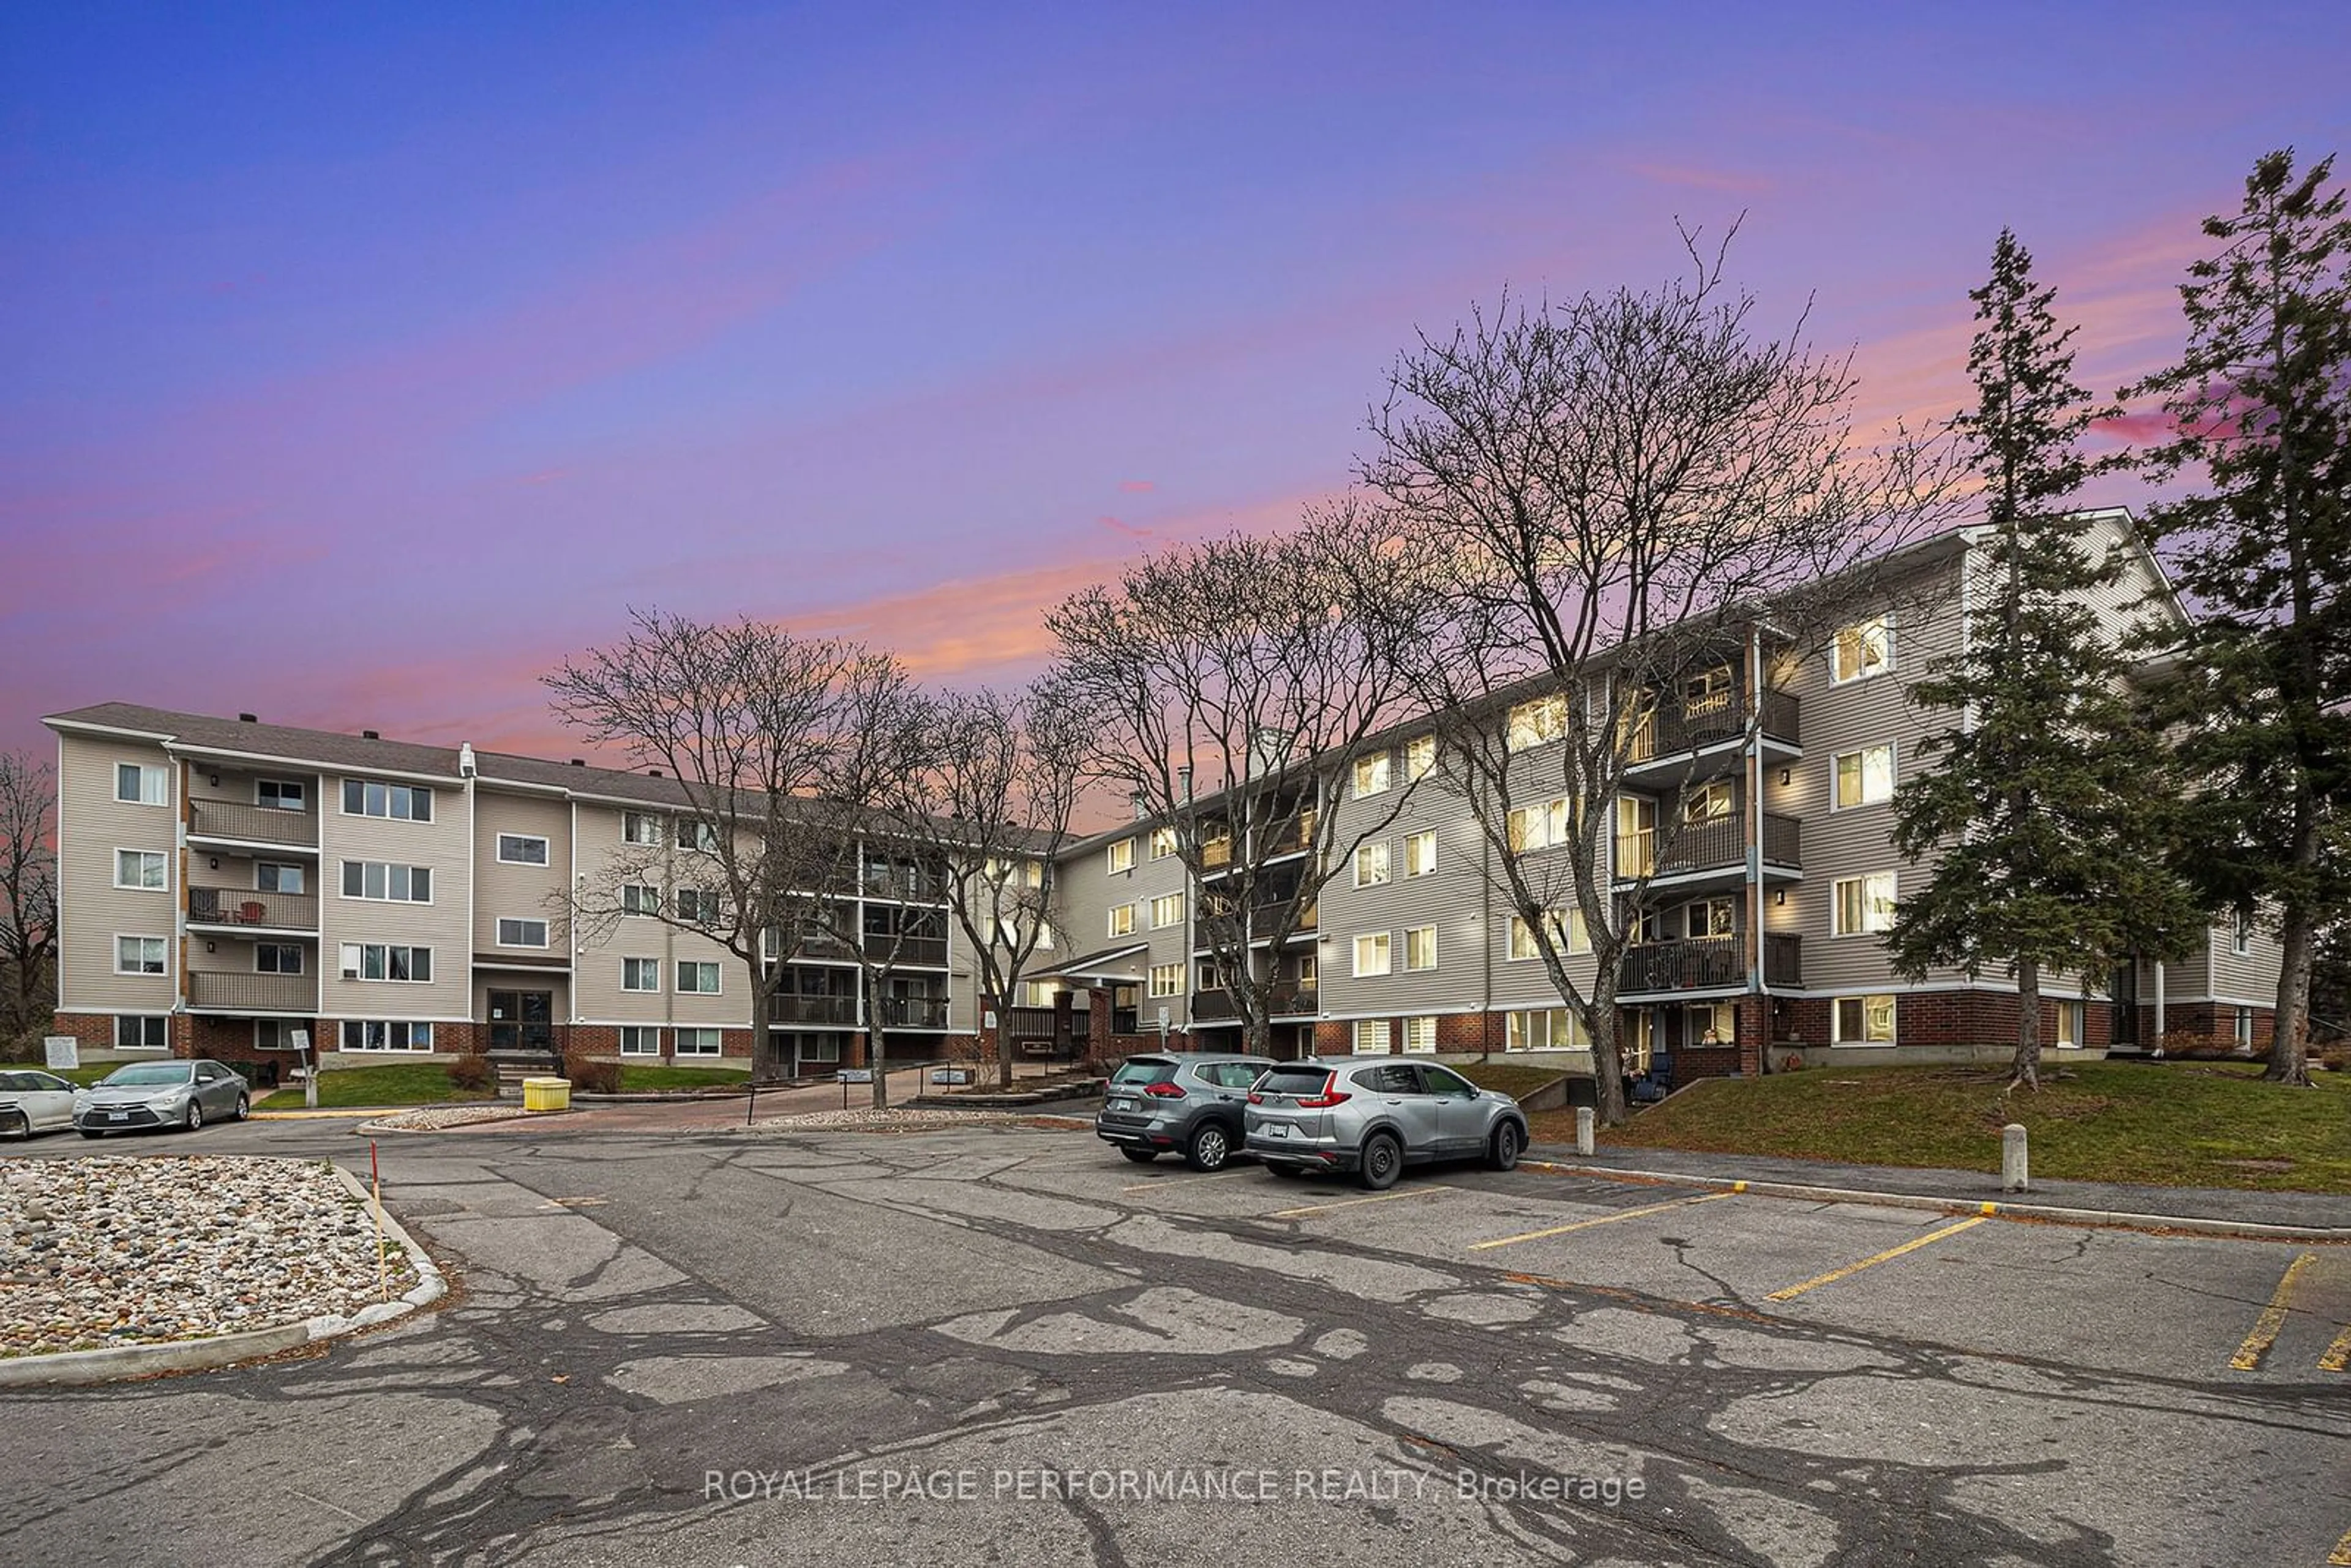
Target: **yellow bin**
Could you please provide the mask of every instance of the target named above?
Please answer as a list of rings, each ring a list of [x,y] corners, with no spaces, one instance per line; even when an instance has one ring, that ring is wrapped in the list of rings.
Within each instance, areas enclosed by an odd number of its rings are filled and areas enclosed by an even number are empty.
[[[567,1079],[553,1077],[527,1078],[523,1082],[524,1109],[530,1113],[568,1111],[569,1107],[570,1084]]]

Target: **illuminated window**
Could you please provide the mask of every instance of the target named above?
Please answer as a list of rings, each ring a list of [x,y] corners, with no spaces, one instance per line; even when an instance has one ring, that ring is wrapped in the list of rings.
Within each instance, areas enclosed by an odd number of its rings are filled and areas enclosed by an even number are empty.
[[[1883,614],[1842,629],[1835,635],[1833,655],[1833,681],[1842,684],[1885,673],[1892,668],[1891,618]]]
[[[1889,744],[1837,755],[1834,760],[1834,805],[1839,810],[1889,801],[1894,792],[1895,772],[1895,748]]]

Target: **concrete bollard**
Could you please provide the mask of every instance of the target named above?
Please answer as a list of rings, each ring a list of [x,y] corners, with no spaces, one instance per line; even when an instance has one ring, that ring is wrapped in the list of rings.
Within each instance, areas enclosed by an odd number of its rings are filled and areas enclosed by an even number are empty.
[[[1589,1158],[1595,1153],[1594,1134],[1595,1113],[1593,1107],[1577,1107],[1576,1112],[1576,1146],[1579,1155]]]
[[[2002,1188],[2008,1192],[2022,1192],[2029,1189],[2027,1131],[2022,1124],[2011,1124],[2004,1127],[2002,1133]]]

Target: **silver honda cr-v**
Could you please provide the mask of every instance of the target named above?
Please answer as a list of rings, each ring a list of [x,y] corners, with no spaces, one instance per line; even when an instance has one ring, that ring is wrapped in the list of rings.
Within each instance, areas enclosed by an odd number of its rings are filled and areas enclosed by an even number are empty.
[[[1391,1186],[1405,1166],[1450,1159],[1483,1158],[1493,1169],[1513,1168],[1527,1141],[1527,1122],[1517,1102],[1507,1094],[1479,1089],[1459,1074],[1437,1063],[1372,1056],[1309,1059],[1275,1065],[1250,1090],[1246,1115],[1246,1148],[1277,1174],[1294,1176],[1314,1172],[1355,1172],[1364,1186],[1376,1190]]]

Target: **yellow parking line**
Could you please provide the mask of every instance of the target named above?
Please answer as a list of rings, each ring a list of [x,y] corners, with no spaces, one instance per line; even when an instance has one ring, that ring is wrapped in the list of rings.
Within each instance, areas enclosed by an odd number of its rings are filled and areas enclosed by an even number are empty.
[[[1211,1175],[1193,1174],[1178,1181],[1177,1185],[1184,1186],[1195,1186],[1209,1181],[1252,1173],[1247,1168],[1238,1168]],[[1119,1188],[1121,1195],[1146,1190],[1169,1185],[1165,1176],[1156,1180]]]
[[[1639,1207],[1547,1228],[1470,1244],[1469,1250],[1481,1250],[1562,1235],[1590,1228],[1651,1215],[1667,1210],[1735,1196],[1732,1192],[1713,1192]]]
[[[2318,1364],[2318,1370],[2341,1373],[2351,1367],[2351,1325],[2346,1325],[2322,1355]]]
[[[1270,1218],[1305,1218],[1341,1208],[1428,1194],[1457,1190],[1445,1186],[1416,1186],[1412,1188],[1389,1192],[1372,1197],[1278,1211],[1264,1217]]]
[[[2254,1371],[2273,1343],[2285,1321],[2293,1288],[2302,1271],[2315,1261],[2316,1253],[2304,1251],[2288,1265],[2268,1303],[2230,1362],[2231,1370]]]
[[[2351,1568],[2351,1531],[2346,1531],[2326,1560],[2329,1568]]]
[[[1766,1300],[1784,1301],[1817,1288],[1846,1278],[1856,1273],[1985,1222],[1989,1217],[1980,1214],[1959,1221],[1853,1263],[1769,1294]]]

